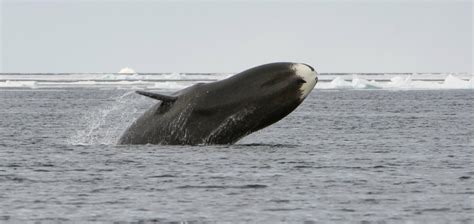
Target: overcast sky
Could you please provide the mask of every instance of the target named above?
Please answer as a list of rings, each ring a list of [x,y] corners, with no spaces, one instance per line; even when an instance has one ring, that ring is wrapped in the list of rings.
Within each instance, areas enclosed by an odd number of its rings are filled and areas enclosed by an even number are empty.
[[[1,0],[1,72],[116,72],[127,66],[139,72],[237,72],[256,65],[277,61],[305,62],[314,66],[318,72],[473,72],[473,5],[471,1],[356,1],[278,1],[231,2],[227,1],[79,1],[55,0],[43,1]]]

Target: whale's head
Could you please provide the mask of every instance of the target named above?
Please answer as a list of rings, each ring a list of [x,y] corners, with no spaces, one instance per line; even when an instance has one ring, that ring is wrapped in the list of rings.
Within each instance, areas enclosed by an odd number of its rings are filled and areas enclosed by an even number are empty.
[[[297,79],[299,84],[300,98],[301,99],[302,99],[306,98],[315,86],[318,80],[317,73],[313,67],[307,64],[298,63],[291,66],[295,74],[298,78]]]
[[[279,105],[290,103],[301,103],[310,93],[315,86],[318,80],[317,73],[313,67],[304,63],[279,62],[277,63],[271,63],[252,68],[236,75],[229,79],[239,83],[240,84],[233,83],[232,86],[238,86],[249,93],[256,95],[256,98],[260,98],[269,101],[278,101]]]
[[[258,124],[254,130],[258,130],[276,122],[283,118],[297,108],[310,93],[318,82],[317,73],[314,68],[307,64],[303,63],[278,62],[263,65],[252,68],[237,74],[225,80],[213,84],[211,85],[221,87],[213,91],[213,104],[232,105],[240,105],[235,107],[239,111],[245,111],[250,114],[246,119],[242,119],[242,123],[251,124]]]

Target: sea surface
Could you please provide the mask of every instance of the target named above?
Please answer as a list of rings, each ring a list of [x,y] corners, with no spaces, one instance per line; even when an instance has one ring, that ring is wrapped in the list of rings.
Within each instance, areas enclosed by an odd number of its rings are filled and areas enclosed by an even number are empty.
[[[119,136],[132,121],[156,102],[133,93],[131,89],[109,88],[50,88],[0,88],[0,222],[121,222],[179,222],[322,223],[357,222],[474,223],[474,90],[413,90],[407,91],[342,89],[338,90],[315,89],[299,108],[278,123],[244,138],[234,145],[212,146],[163,146],[157,145],[119,146],[115,144]]]

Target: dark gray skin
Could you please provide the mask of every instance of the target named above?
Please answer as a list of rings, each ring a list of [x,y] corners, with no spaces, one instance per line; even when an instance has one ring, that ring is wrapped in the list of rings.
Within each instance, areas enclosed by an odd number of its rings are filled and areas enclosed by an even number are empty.
[[[119,144],[153,144],[176,145],[225,144],[232,144],[247,135],[270,125],[285,117],[297,107],[303,100],[301,88],[306,81],[296,74],[294,67],[295,63],[285,63],[281,62],[263,65],[245,71],[223,80],[210,83],[200,83],[176,92],[169,96],[138,91],[138,93],[161,101],[148,110],[127,129],[119,140]],[[313,71],[312,67],[308,66]]]

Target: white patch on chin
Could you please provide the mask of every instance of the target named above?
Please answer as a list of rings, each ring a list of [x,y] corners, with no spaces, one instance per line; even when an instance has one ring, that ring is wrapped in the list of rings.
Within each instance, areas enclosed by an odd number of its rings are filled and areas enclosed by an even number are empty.
[[[305,84],[304,82],[300,88],[301,94],[300,99],[302,100],[307,97],[312,90],[315,86],[317,82],[317,73],[316,71],[312,71],[311,68],[304,64],[294,64],[293,67],[294,72],[295,70],[295,74],[307,82]]]

